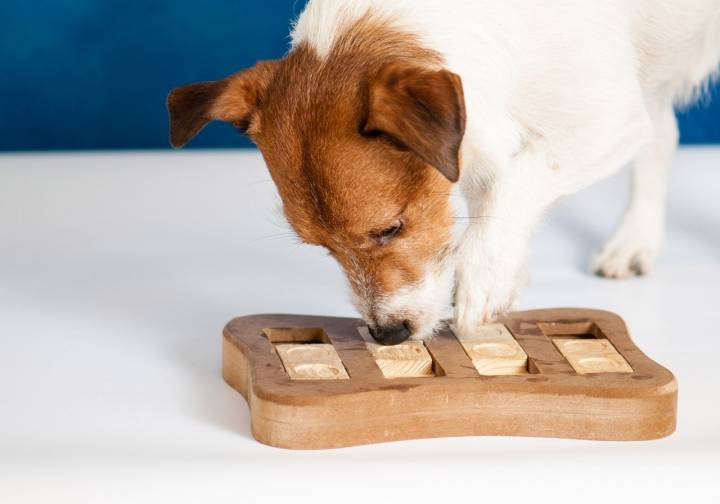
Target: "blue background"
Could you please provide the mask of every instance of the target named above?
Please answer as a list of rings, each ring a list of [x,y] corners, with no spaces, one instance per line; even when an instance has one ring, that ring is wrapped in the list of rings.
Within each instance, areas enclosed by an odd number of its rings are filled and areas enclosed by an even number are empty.
[[[99,149],[168,148],[165,97],[172,87],[189,82],[221,78],[260,59],[275,58],[284,54],[288,46],[289,23],[302,11],[305,0],[147,0],[143,1],[91,0],[39,1],[1,0],[0,5],[0,150]],[[712,94],[718,98],[679,116],[683,143],[720,143],[720,90],[716,87]],[[191,145],[195,147],[235,147],[252,145],[229,125],[214,122]]]

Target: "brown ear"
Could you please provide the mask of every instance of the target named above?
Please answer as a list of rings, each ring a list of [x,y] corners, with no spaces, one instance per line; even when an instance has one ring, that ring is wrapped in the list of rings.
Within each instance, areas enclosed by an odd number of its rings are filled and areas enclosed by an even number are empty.
[[[391,64],[370,79],[368,113],[362,132],[368,134],[382,133],[388,135],[392,141],[412,151],[423,160],[436,168],[453,183],[459,179],[459,151],[465,128],[466,119],[463,92],[460,77],[446,70],[430,70],[404,64]]]
[[[223,80],[202,82],[183,86],[173,89],[167,98],[170,126],[170,142],[173,147],[180,148],[186,144],[211,121],[217,119],[232,123],[243,131],[247,129],[251,115],[259,103],[263,92],[267,88],[277,65],[277,61],[261,61],[253,67],[239,72]]]

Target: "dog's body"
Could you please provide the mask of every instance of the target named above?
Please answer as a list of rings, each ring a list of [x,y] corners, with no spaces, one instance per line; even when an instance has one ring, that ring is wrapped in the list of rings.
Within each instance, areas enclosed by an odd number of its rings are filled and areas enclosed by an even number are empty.
[[[662,243],[666,178],[678,137],[673,105],[692,101],[720,63],[720,2],[716,0],[509,0],[501,2],[486,0],[310,0],[292,33],[293,49],[285,59],[263,64],[216,84],[207,83],[178,90],[169,98],[176,145],[185,143],[211,118],[230,120],[247,130],[263,152],[282,197],[288,220],[305,241],[326,246],[347,272],[358,308],[382,341],[392,343],[411,335],[419,339],[430,335],[455,295],[455,327],[462,332],[472,332],[477,324],[510,307],[522,282],[530,235],[544,211],[559,198],[594,183],[632,161],[635,181],[632,200],[623,222],[595,260],[594,269],[607,276],[623,277],[648,271]],[[448,192],[457,178],[468,203],[470,222],[458,243],[451,241]]]

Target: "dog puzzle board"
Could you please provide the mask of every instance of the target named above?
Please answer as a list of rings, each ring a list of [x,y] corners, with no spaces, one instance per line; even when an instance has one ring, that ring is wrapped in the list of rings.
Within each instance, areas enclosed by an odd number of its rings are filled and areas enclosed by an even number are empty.
[[[364,323],[360,319],[287,315],[255,315],[236,318],[225,326],[223,344],[223,374],[225,381],[244,396],[249,406],[253,436],[262,443],[285,448],[314,449],[440,436],[485,435],[535,436],[603,440],[644,440],[664,437],[674,432],[676,421],[677,385],[673,374],[644,355],[632,342],[622,318],[609,312],[566,308],[512,313],[460,339],[448,328],[425,342],[409,341],[393,347],[383,347],[372,341]]]

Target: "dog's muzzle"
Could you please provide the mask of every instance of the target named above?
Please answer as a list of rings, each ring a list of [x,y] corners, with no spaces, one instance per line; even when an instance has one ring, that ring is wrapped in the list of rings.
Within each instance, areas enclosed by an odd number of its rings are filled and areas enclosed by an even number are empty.
[[[375,328],[369,327],[369,331],[373,338],[381,345],[395,345],[401,343],[409,338],[412,333],[405,321],[400,324],[391,326],[382,326]]]

